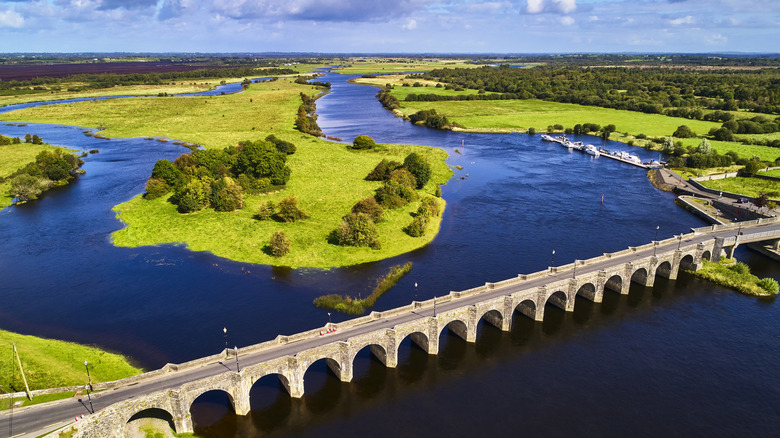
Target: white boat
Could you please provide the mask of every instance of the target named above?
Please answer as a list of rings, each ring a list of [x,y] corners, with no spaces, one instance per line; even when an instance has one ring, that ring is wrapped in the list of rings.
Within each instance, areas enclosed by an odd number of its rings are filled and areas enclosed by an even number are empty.
[[[584,145],[581,141],[577,141],[575,142],[570,142],[572,148],[580,151],[584,150]]]
[[[554,142],[556,141],[553,137],[547,134],[542,134],[541,138],[543,141]]]
[[[600,153],[598,149],[594,146],[590,144],[589,144],[585,146],[585,152],[591,155],[596,157],[600,156]]]

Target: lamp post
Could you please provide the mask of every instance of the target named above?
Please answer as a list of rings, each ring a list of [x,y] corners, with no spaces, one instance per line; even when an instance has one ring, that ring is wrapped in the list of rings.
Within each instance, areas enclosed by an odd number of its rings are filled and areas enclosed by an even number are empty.
[[[658,233],[660,226],[656,226],[655,236],[654,240],[657,241]]]
[[[416,281],[414,284],[414,301],[417,301],[417,292],[418,284]]]
[[[331,313],[329,312],[327,312],[328,316],[328,323],[330,326],[331,322]]]
[[[91,381],[91,377],[89,371],[88,365],[88,361],[86,360],[85,359],[84,363],[87,373],[88,377],[89,387],[91,391],[93,388]]]
[[[554,266],[554,262],[555,250],[553,249],[552,251],[551,262],[550,266],[552,267]]]
[[[658,233],[660,226],[657,226],[656,228],[655,237],[653,242],[654,248],[653,254],[654,258],[656,256],[657,246],[657,239]]]
[[[678,243],[678,247],[677,250],[679,251],[680,249],[683,235],[681,234],[679,237]]]
[[[229,347],[228,348],[227,332],[227,328],[225,327],[223,327],[223,333],[225,345],[226,354]]]
[[[234,346],[235,354],[236,364],[237,368],[237,372],[240,372],[239,363],[238,354],[238,350],[237,346]]]
[[[433,300],[433,315],[435,318],[436,314],[436,298],[434,295]]]

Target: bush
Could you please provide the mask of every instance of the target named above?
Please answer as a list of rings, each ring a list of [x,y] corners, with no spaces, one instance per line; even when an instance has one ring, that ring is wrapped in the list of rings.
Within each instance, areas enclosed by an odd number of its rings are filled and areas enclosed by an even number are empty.
[[[429,180],[431,175],[431,168],[428,162],[423,157],[416,153],[410,153],[404,160],[404,165],[408,170],[416,178],[416,188],[419,189],[423,188]]]
[[[374,223],[380,223],[383,219],[383,208],[377,203],[376,199],[372,198],[367,198],[362,200],[355,204],[352,208],[351,213],[363,213],[367,215],[371,218]]]
[[[289,253],[291,248],[291,242],[289,238],[282,232],[275,232],[272,236],[269,243],[269,247],[271,254],[275,257],[281,257]]]
[[[421,206],[426,206],[430,212],[432,216],[439,216],[441,213],[439,206],[434,197],[426,196],[428,197],[423,198],[422,203],[421,201]]]
[[[395,161],[391,161],[384,159],[366,176],[365,180],[372,181],[385,181],[389,180],[391,172],[396,169],[402,166],[402,164]]]
[[[746,275],[750,274],[750,269],[748,265],[742,262],[738,262],[733,266],[730,269],[736,273],[742,275]]]
[[[362,150],[373,149],[376,145],[376,144],[372,137],[365,135],[359,135],[354,138],[352,146],[348,146],[349,148],[357,150]]]
[[[381,249],[381,245],[379,241],[379,234],[376,225],[370,217],[363,213],[351,213],[344,217],[336,232],[336,239],[338,244],[342,246],[369,247],[373,249]]]
[[[152,177],[147,180],[146,187],[146,192],[143,196],[144,198],[149,200],[154,199],[161,197],[166,194],[170,191],[170,187],[164,179],[156,178]]]
[[[271,200],[261,204],[255,217],[259,220],[269,220],[273,215],[276,209],[275,205]]]
[[[772,278],[766,277],[768,278],[762,278],[758,283],[759,287],[763,288],[763,289],[772,294],[777,294],[780,288],[777,281]]]
[[[536,129],[533,127],[529,127],[527,131],[528,134],[531,135],[535,135],[536,133]]]
[[[406,168],[398,168],[400,169],[393,170],[390,174],[389,181],[397,183],[405,187],[412,189],[416,188],[418,184],[416,177]]]
[[[406,227],[404,231],[409,235],[413,237],[420,237],[424,235],[428,222],[428,218],[422,215],[416,215],[413,219],[411,223]]]
[[[169,187],[176,187],[180,182],[182,178],[182,171],[168,160],[158,160],[155,164],[152,172],[151,177],[156,179],[160,179],[166,182]]]
[[[24,173],[13,177],[10,181],[10,186],[8,192],[9,196],[16,199],[21,202],[25,202],[31,200],[35,200],[51,183],[51,182],[43,178]]]
[[[265,138],[265,141],[269,142],[275,145],[275,146],[279,152],[289,155],[295,154],[297,148],[293,143],[276,138],[273,133]]]
[[[672,135],[677,138],[692,138],[696,137],[696,134],[686,125],[680,125],[675,131]]]
[[[299,209],[297,205],[298,201],[297,197],[293,195],[283,199],[279,204],[279,210],[276,216],[282,221],[286,223],[291,223],[300,220],[308,218],[308,215]]]

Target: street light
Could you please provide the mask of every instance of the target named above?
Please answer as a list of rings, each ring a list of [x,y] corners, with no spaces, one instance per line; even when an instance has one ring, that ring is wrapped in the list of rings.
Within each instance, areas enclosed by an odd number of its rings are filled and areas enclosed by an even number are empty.
[[[575,258],[573,269],[573,274],[572,278],[575,278],[576,276],[576,265],[577,261]]]
[[[554,266],[554,262],[555,250],[553,249],[552,251],[551,262],[550,266],[552,267]]]
[[[414,300],[417,301],[417,292],[418,284],[416,281],[414,284]]]
[[[677,250],[679,251],[680,249],[683,235],[681,234],[679,237],[678,246]]]
[[[90,390],[93,390],[93,385],[92,387],[90,372],[89,374],[88,361],[86,360],[85,359],[84,364],[87,372],[89,385]]]
[[[228,347],[227,332],[227,328],[225,327],[223,327],[223,333],[225,344],[225,349],[227,353]]]
[[[660,226],[656,226],[655,238],[654,239],[656,242],[658,239],[658,233]]]
[[[329,312],[327,312],[329,321],[328,322],[330,326],[331,323],[331,313]]]
[[[435,318],[436,314],[436,298],[434,295],[433,300],[433,315]]]
[[[238,350],[237,346],[234,346],[235,354],[236,364],[237,368],[237,372],[240,372],[239,363],[238,354]]]

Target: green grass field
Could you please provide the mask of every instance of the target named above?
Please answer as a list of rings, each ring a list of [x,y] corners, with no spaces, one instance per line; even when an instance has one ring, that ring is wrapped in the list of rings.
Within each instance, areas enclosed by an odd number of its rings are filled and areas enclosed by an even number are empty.
[[[37,145],[30,143],[23,143],[19,144],[4,145],[0,146],[0,178],[6,178],[17,170],[34,161],[36,156],[40,151],[53,148],[52,146],[44,145]],[[0,209],[10,205],[12,199],[8,194],[9,182],[0,182]]]
[[[700,181],[700,183],[706,187],[717,190],[721,190],[734,193],[738,193],[750,197],[756,197],[763,193],[767,194],[770,199],[780,199],[780,182],[776,181],[755,178],[735,177],[709,181]]]
[[[444,59],[436,61],[429,60],[425,61],[419,60],[411,60],[400,62],[390,62],[392,61],[373,58],[367,58],[365,59],[354,59],[349,62],[349,66],[340,68],[337,72],[345,74],[401,73],[406,72],[419,72],[428,71],[439,68],[471,68],[482,67],[465,60]]]
[[[84,361],[88,361],[93,383],[111,381],[141,373],[142,370],[131,365],[125,357],[115,354],[106,352],[94,347],[56,340],[41,338],[0,330],[0,359],[4,365],[0,369],[0,384],[6,392],[10,392],[12,369],[15,375],[13,387],[18,391],[23,391],[24,386],[21,380],[21,375],[14,361],[14,369],[10,366],[12,358],[12,344],[15,343],[20,356],[27,380],[31,390],[68,386],[83,385],[88,383]]]
[[[316,93],[314,87],[296,84],[286,79],[270,83],[254,84],[242,94],[210,97],[137,98],[48,106],[6,113],[0,116],[7,120],[54,123],[93,127],[106,126],[102,134],[111,137],[164,137],[203,145],[208,148],[225,148],[246,139],[257,140],[271,134],[296,144],[298,151],[287,159],[293,173],[285,191],[268,195],[246,197],[244,209],[230,213],[218,213],[208,209],[192,214],[180,215],[174,206],[163,199],[148,201],[139,196],[114,208],[127,227],[114,233],[113,240],[117,246],[137,246],[164,243],[183,243],[194,251],[208,251],[222,257],[240,261],[296,267],[335,267],[380,260],[414,250],[430,242],[438,230],[439,220],[432,220],[425,237],[412,238],[401,230],[411,222],[411,213],[417,209],[419,202],[412,203],[404,208],[386,212],[386,221],[379,224],[381,250],[342,247],[327,243],[327,238],[357,201],[371,196],[380,183],[362,180],[384,157],[399,161],[413,151],[424,155],[433,167],[433,176],[423,191],[433,194],[437,185],[445,183],[452,173],[445,163],[446,152],[434,148],[407,145],[389,146],[382,152],[352,152],[341,144],[324,141],[294,130],[293,123],[300,101],[299,92]],[[255,220],[254,216],[260,204],[270,199],[276,202],[289,195],[297,195],[301,209],[309,215],[310,219],[290,224]],[[283,231],[294,242],[289,255],[276,259],[263,251],[274,231]]]

